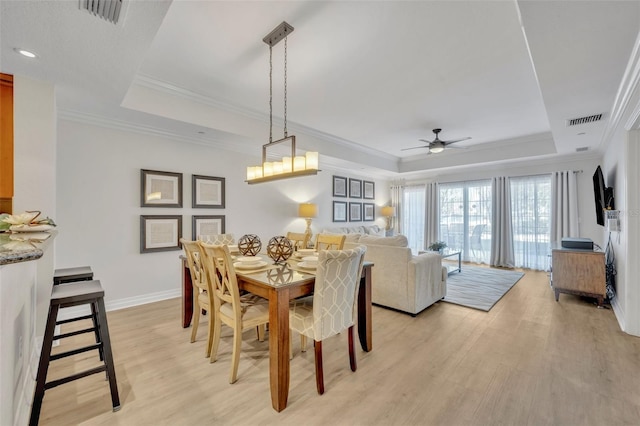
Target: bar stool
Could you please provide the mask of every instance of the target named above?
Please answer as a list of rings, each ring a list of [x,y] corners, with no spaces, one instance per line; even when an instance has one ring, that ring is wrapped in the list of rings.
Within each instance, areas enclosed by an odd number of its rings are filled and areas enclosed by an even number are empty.
[[[53,277],[53,285],[67,284],[68,283],[82,281],[88,281],[93,280],[94,275],[90,266],[83,266],[77,267],[55,269]],[[95,335],[96,343],[100,342],[96,324],[96,312],[92,303],[91,308],[91,315],[86,315],[75,317],[69,319],[57,321],[55,325],[59,325],[82,320],[92,319],[95,330]],[[102,351],[100,349],[100,359],[102,362],[103,358]]]
[[[72,282],[93,280],[93,273],[90,266],[81,266],[83,267],[78,267],[55,269],[53,277],[53,284],[56,285]]]
[[[94,374],[106,371],[111,393],[113,412],[120,410],[120,405],[113,359],[104,302],[104,291],[99,280],[91,280],[59,285],[53,287],[41,354],[37,374],[36,385],[29,424],[33,426],[38,424],[43,399],[45,390]],[[46,383],[46,379],[50,361],[52,361],[85,352],[97,349],[103,356],[103,365]],[[54,336],[57,316],[59,309],[85,304],[91,304],[96,313],[96,323],[94,327]],[[51,355],[52,344],[54,340],[65,338],[89,332],[97,332],[100,340],[94,344],[57,354]]]

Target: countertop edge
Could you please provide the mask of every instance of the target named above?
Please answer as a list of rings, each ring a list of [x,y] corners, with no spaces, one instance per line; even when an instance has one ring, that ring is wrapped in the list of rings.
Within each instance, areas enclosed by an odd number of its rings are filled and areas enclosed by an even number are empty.
[[[7,245],[15,241],[9,238],[10,234],[5,233],[0,235],[0,266],[32,261],[39,259],[43,256],[44,250],[48,249],[57,234],[57,231],[50,231],[50,237],[43,241],[30,241],[22,242],[26,245],[30,245],[31,247],[25,248],[21,247],[17,249],[6,249]]]

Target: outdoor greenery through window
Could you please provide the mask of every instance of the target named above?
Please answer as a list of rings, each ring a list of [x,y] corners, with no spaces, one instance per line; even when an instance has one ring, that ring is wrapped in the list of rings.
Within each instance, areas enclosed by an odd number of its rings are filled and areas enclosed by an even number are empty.
[[[492,226],[492,190],[491,179],[465,182],[444,183],[439,185],[439,239],[447,244],[446,252],[461,251],[463,261],[491,264]],[[546,175],[510,177],[511,222],[515,260],[515,266],[540,270],[547,270],[549,265],[551,213],[551,175]],[[426,202],[424,184],[403,187],[402,233],[406,235],[414,255],[425,249],[432,241],[425,241]]]
[[[492,189],[490,180],[474,181],[439,184],[440,224],[440,239],[446,242],[449,250],[462,252],[462,260],[471,261],[481,263],[489,263],[491,246],[491,203]]]

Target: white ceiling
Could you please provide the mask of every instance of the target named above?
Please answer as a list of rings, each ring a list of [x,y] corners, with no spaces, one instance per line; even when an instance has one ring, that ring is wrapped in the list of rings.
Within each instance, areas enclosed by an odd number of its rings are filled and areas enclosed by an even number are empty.
[[[302,148],[318,148],[324,160],[347,166],[356,163],[390,176],[496,160],[511,161],[571,154],[580,146],[598,151],[624,73],[640,29],[640,1],[216,1],[124,1],[123,12],[117,26],[79,9],[79,1],[1,1],[0,71],[55,82],[62,116],[114,122],[178,137],[186,141],[225,146],[259,156],[261,144],[268,142],[269,48],[261,39],[284,20],[295,28],[288,41],[288,126]],[[274,46],[274,140],[282,137],[284,42]],[[468,148],[428,156],[421,150],[401,151],[420,144],[418,138],[432,139],[435,127],[442,128],[441,139],[473,138],[458,145]],[[604,112],[604,121],[567,129],[566,119]],[[37,52],[37,60],[29,60],[13,52],[16,46]]]

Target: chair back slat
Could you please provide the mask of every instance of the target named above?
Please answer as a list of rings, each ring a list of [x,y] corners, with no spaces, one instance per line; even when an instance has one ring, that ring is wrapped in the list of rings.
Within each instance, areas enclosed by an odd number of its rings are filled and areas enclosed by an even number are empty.
[[[296,250],[301,249],[306,249],[309,242],[310,234],[306,233],[287,232],[286,238],[291,241],[292,245]]]
[[[346,235],[342,234],[338,235],[324,234],[318,234],[316,237],[316,242],[315,247],[317,251],[324,250],[342,250],[346,239]]]
[[[218,299],[219,303],[229,303],[233,306],[234,316],[240,320],[242,311],[236,274],[232,259],[227,245],[214,245],[205,243],[201,241],[199,243],[201,255],[202,255],[204,268],[207,273],[208,278],[213,284],[214,297]]]
[[[181,239],[180,241],[182,245],[190,272],[193,285],[201,290],[205,291],[209,291],[209,284],[207,280],[206,274],[202,266],[199,246],[198,242]]]

